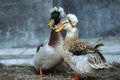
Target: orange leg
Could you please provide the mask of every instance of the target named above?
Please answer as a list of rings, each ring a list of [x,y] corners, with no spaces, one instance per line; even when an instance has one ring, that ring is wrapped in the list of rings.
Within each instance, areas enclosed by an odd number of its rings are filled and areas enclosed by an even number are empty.
[[[45,77],[45,76],[42,71],[42,67],[40,67],[40,77]]]
[[[75,78],[71,78],[70,80],[79,80],[79,76],[80,75],[76,74]]]
[[[53,75],[57,75],[56,69],[53,71]]]

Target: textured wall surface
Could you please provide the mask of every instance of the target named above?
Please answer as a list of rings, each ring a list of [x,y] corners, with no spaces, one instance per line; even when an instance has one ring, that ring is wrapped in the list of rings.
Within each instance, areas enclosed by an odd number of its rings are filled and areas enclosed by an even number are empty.
[[[37,45],[47,37],[49,36],[49,31],[50,31],[47,26],[50,16],[49,10],[52,6],[52,0],[0,0],[0,47],[29,47]]]
[[[120,35],[120,0],[58,0],[58,6],[62,6],[65,10],[68,13],[72,13],[76,14],[79,20],[78,26],[80,31],[80,37],[86,38],[93,37],[102,37],[111,36]]]
[[[49,19],[50,16],[49,9],[54,5],[62,6],[65,10],[68,13],[72,13],[76,14],[79,20],[78,26],[80,31],[79,33],[82,38],[100,37],[113,36],[120,35],[120,0],[57,0],[59,1],[51,0],[0,0],[0,48],[9,47],[33,47],[38,45],[39,43],[44,41],[44,39],[48,38],[50,30],[47,26]],[[53,3],[52,1],[54,1],[54,4]]]

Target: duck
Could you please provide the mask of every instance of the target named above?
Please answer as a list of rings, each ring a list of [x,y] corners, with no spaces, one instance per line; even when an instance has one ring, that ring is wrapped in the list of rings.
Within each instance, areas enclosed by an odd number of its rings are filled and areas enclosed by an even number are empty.
[[[71,14],[67,14],[65,18],[61,20],[59,26],[55,31],[58,32],[62,32],[60,31],[65,30],[66,32],[66,36],[63,43],[63,47],[64,53],[61,54],[64,59],[64,60],[76,73],[76,74],[75,78],[71,79],[72,80],[79,80],[81,76],[82,78],[86,77],[91,76],[89,77],[95,76],[96,72],[102,69],[106,69],[112,67],[112,65],[108,62],[107,62],[105,58],[102,54],[99,49],[99,47],[105,45],[101,43],[94,45],[89,42],[83,41],[79,39],[79,34],[78,36],[79,31],[77,27],[78,20],[76,16],[77,15]]]
[[[36,54],[34,56],[34,65],[37,70],[39,70],[40,74],[40,77],[44,77],[45,76],[44,71],[51,71],[49,72],[53,71],[54,73],[55,68],[60,65],[63,61],[63,59],[61,55],[59,54],[61,54],[63,50],[62,51],[63,37],[61,34],[61,33],[56,32],[55,29],[55,28],[60,21],[60,18],[61,20],[64,16],[62,15],[65,15],[64,9],[61,7],[55,7],[50,10],[51,15],[49,24],[47,25],[52,26],[54,27],[54,28],[51,29],[50,37],[48,42],[43,44],[40,44],[37,48]]]

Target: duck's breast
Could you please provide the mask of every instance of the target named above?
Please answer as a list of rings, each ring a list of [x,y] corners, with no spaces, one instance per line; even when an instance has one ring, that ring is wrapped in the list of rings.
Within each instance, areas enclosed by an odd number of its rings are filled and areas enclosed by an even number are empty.
[[[40,48],[39,52],[36,53],[34,57],[34,63],[37,69],[38,68],[41,66],[43,69],[49,69],[55,66],[57,66],[55,65],[63,61],[62,57],[61,57],[57,51],[58,50],[56,50],[52,47],[48,45],[43,45],[45,46]]]

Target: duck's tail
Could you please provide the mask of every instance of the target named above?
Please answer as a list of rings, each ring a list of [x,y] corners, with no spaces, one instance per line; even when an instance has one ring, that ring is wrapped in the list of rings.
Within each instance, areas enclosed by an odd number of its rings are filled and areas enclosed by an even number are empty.
[[[95,69],[98,69],[101,68],[99,69],[108,68],[112,67],[112,65],[106,61],[103,55],[98,51],[92,54],[89,54],[89,60],[91,67]]]
[[[100,44],[96,44],[94,48],[97,49],[102,46],[104,46],[104,44],[102,43],[98,43]]]
[[[91,67],[96,69],[101,68],[101,69],[104,68],[109,68],[113,66],[107,62],[105,58],[102,54],[98,49],[99,47],[105,45],[101,43],[96,45],[95,45],[94,49],[95,47],[95,52],[91,54],[89,54],[89,60]]]

